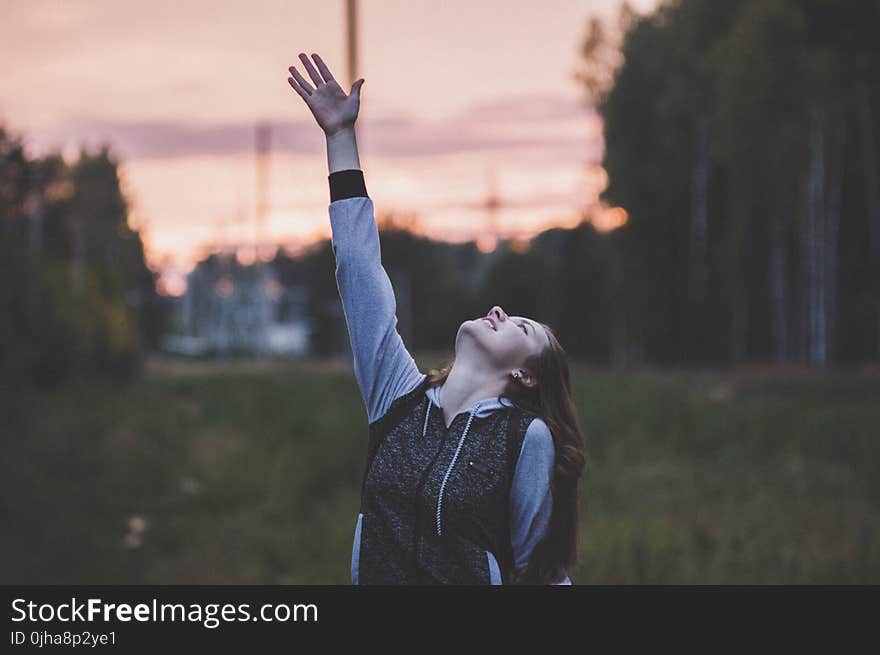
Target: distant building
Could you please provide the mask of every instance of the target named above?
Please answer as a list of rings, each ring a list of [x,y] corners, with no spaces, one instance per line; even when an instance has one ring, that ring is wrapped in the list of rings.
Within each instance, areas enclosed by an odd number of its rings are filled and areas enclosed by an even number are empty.
[[[260,355],[302,356],[308,354],[312,324],[307,315],[307,288],[305,284],[283,286],[270,264],[239,265],[233,256],[216,254],[199,263],[187,277],[187,291],[176,302],[175,317],[176,331],[162,340],[165,351],[190,355],[250,353]]]

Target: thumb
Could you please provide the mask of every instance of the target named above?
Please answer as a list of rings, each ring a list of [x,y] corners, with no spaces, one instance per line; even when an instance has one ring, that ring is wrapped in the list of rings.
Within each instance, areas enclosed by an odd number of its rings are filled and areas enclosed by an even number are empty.
[[[355,81],[352,86],[350,94],[357,94],[358,98],[360,97],[360,91],[363,84],[365,80],[362,78]]]

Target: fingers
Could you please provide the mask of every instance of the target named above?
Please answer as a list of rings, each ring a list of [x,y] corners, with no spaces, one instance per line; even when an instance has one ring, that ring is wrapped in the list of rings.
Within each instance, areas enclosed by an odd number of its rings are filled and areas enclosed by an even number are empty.
[[[303,52],[299,56],[310,77],[317,87],[324,83],[324,81],[315,69],[311,62],[308,58]]]
[[[289,70],[295,79],[295,83],[291,81],[291,84],[297,92],[303,91],[308,97],[315,91],[296,69],[294,66],[290,66]]]
[[[305,100],[315,92],[320,85],[331,82],[335,82],[335,79],[327,66],[317,53],[312,54],[320,72],[318,72],[304,53],[300,53],[299,57],[310,77],[315,85],[314,89],[303,76],[298,72],[294,66],[290,66],[288,70],[293,77],[287,80],[297,93]]]
[[[335,80],[326,64],[325,64],[321,58],[317,53],[313,53],[312,55],[317,65],[319,71],[323,77],[324,81],[328,83]]]
[[[292,78],[288,78],[288,82],[299,95],[308,103],[309,94]]]

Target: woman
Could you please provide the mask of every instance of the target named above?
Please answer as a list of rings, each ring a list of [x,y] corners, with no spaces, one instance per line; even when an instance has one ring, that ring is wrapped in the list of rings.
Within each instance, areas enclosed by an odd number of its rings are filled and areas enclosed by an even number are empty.
[[[354,535],[351,574],[353,584],[572,584],[568,573],[577,558],[577,489],[584,462],[583,442],[570,394],[569,371],[564,352],[549,326],[493,307],[487,316],[463,322],[456,335],[454,360],[441,370],[422,374],[398,335],[394,292],[382,264],[373,206],[360,167],[354,129],[364,79],[357,79],[347,96],[320,57],[313,53],[315,66],[303,52],[299,55],[311,84],[291,65],[289,83],[305,102],[326,136],[331,201],[329,207],[337,281],[354,356],[354,372],[368,412],[369,438],[360,507]]]

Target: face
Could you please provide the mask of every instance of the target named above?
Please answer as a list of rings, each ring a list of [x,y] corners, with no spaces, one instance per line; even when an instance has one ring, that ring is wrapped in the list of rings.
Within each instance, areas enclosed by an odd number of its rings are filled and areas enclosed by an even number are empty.
[[[456,357],[469,351],[479,352],[487,359],[490,365],[502,370],[506,369],[513,370],[522,368],[527,358],[540,352],[550,345],[549,338],[543,327],[535,321],[524,317],[507,315],[502,308],[496,305],[483,317],[465,322],[460,326],[456,341]]]

